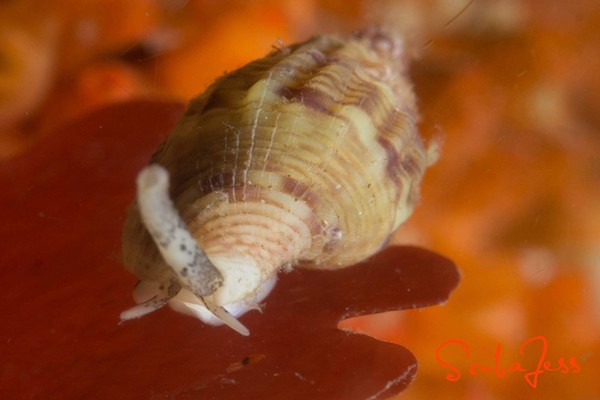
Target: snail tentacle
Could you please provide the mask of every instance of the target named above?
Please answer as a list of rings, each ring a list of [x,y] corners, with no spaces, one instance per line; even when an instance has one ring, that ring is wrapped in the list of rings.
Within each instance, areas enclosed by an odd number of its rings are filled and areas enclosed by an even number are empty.
[[[142,220],[166,262],[175,273],[181,286],[187,288],[218,318],[224,323],[245,336],[250,332],[229,313],[223,307],[212,304],[204,298],[214,293],[223,283],[223,276],[200,247],[175,208],[168,192],[169,186],[169,176],[167,170],[157,164],[146,166],[139,174],[137,180],[137,199]],[[161,307],[177,294],[178,290],[173,294],[168,292],[164,295],[159,295],[123,313],[127,317],[132,318],[143,315]]]
[[[139,174],[137,180],[137,186],[138,190],[137,199],[142,220],[165,260],[175,273],[183,286],[189,288],[196,296],[201,297],[209,295],[222,285],[223,278],[221,274],[198,245],[174,206],[168,194],[169,182],[169,176],[167,170],[155,163],[143,169]]]
[[[202,302],[205,308],[207,309],[223,322],[223,323],[242,335],[245,336],[249,336],[250,333],[248,329],[223,307],[216,305],[204,298],[201,298]],[[194,304],[186,304],[190,307],[194,308],[201,306]]]
[[[181,288],[180,284],[173,280],[168,285],[162,284],[157,287],[146,287],[150,285],[155,286],[146,281],[139,281],[133,295],[139,299],[137,305],[127,310],[123,311],[120,315],[120,320],[124,321],[141,317],[158,309],[169,303],[170,300],[177,295]],[[146,300],[140,299],[139,298],[145,295],[139,292],[145,292],[146,296],[150,293],[152,297]]]

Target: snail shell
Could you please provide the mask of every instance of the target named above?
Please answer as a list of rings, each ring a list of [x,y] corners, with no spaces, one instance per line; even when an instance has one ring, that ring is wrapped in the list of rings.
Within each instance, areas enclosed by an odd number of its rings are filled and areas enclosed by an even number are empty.
[[[323,35],[276,51],[217,80],[206,92],[193,100],[172,133],[153,155],[150,164],[138,177],[138,199],[129,210],[123,237],[124,266],[140,278],[134,294],[138,306],[122,313],[122,320],[137,317],[168,303],[177,310],[191,314],[211,324],[224,322],[245,335],[249,333],[234,317],[254,307],[269,293],[279,269],[295,266],[310,268],[334,269],[352,265],[376,253],[412,211],[418,199],[420,181],[433,153],[425,150],[417,130],[415,97],[406,75],[406,64],[401,40],[374,28],[346,39]]]

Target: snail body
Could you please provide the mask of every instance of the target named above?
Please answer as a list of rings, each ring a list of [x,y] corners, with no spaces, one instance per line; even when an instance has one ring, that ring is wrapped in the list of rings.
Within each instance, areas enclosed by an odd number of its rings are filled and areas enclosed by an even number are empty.
[[[258,305],[273,286],[277,272],[287,267],[334,269],[352,265],[376,253],[412,211],[418,199],[420,179],[431,160],[416,129],[416,104],[406,73],[401,41],[375,29],[346,39],[322,36],[279,50],[217,80],[206,92],[193,100],[170,136],[155,152],[148,167],[138,176],[138,199],[129,210],[123,236],[123,259],[126,267],[141,279],[134,293],[138,306],[121,314],[122,320],[137,317],[166,304],[213,324],[224,322],[245,335],[249,333],[234,317]]]

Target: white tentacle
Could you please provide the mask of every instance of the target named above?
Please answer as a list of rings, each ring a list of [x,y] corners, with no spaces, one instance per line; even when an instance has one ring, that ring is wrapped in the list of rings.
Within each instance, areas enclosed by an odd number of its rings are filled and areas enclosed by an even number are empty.
[[[137,199],[142,220],[166,262],[174,271],[181,286],[187,288],[217,317],[224,323],[243,335],[248,335],[250,331],[222,307],[214,304],[203,298],[214,293],[223,283],[222,275],[199,246],[175,208],[169,196],[169,175],[165,168],[155,164],[143,169],[139,174],[137,180]],[[164,296],[159,299],[152,299],[124,313],[126,318],[131,315],[140,316],[163,305],[170,297]]]

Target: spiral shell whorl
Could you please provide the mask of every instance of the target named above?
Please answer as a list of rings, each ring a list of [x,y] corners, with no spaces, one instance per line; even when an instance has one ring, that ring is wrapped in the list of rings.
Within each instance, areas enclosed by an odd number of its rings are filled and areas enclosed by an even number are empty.
[[[299,264],[321,268],[339,268],[358,262],[375,253],[411,212],[418,198],[418,187],[427,162],[427,156],[417,131],[415,98],[406,76],[401,42],[373,29],[347,40],[330,37],[318,37],[271,54],[221,78],[193,101],[174,131],[153,156],[152,161],[164,165],[171,173],[171,196],[201,246],[210,258],[244,257],[257,265],[264,280],[281,266]],[[143,232],[134,206],[126,224],[124,241],[136,244],[124,246],[125,263],[139,276],[159,276],[165,265],[150,259],[156,255],[149,236]]]

